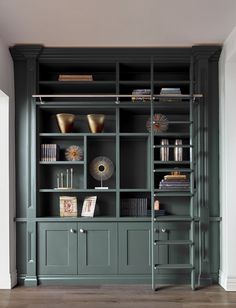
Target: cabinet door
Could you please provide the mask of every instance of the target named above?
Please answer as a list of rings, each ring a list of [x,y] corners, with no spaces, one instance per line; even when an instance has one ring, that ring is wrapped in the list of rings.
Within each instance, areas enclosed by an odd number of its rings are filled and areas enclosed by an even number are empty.
[[[38,229],[39,235],[39,244],[38,248],[39,254],[39,262],[38,264],[39,274],[77,274],[77,223],[60,223],[52,222],[50,223],[39,223]]]
[[[117,223],[90,223],[79,223],[78,228],[79,232],[78,241],[78,274],[117,274]]]
[[[119,223],[119,273],[124,274],[146,274],[151,272],[151,224],[143,222],[134,222],[130,223]]]

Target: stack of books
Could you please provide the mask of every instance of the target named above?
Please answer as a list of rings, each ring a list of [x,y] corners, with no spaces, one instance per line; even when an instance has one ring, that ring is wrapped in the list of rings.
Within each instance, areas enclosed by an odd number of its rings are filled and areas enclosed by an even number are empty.
[[[55,161],[59,160],[59,153],[60,149],[58,145],[56,144],[41,144],[41,161]]]
[[[164,96],[163,97],[167,96],[169,98],[161,98],[160,101],[165,102],[181,101],[181,99],[177,98],[179,99],[174,99],[174,96],[180,95],[181,95],[181,89],[179,88],[161,88],[160,95]],[[172,97],[173,95],[173,98],[170,97]]]
[[[133,103],[135,101],[146,101],[151,99],[148,97],[142,97],[145,95],[151,95],[151,89],[136,89],[132,91],[132,99]]]
[[[58,80],[61,81],[93,81],[93,77],[92,75],[78,74],[77,75],[73,74],[60,74]]]
[[[147,210],[148,202],[147,198],[128,198],[126,199],[121,199],[121,216],[147,216]]]
[[[168,175],[164,176],[164,179],[162,179],[159,185],[159,189],[169,191],[188,191],[190,188],[190,182],[186,175],[182,175],[180,174],[178,175]]]

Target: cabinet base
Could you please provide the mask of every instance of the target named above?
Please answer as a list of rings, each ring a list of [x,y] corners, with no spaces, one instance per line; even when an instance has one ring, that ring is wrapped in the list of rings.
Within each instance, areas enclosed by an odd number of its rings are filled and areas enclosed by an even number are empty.
[[[34,287],[38,285],[38,284],[47,286],[48,285],[59,285],[63,286],[70,285],[79,285],[77,286],[86,285],[90,285],[113,284],[150,284],[151,288],[151,275],[100,275],[62,276],[57,275],[53,276],[40,275],[36,277],[34,276],[18,276],[18,285],[23,285],[29,287]],[[190,284],[190,279],[189,274],[181,274],[177,275],[175,274],[163,275],[165,274],[157,276],[155,280],[157,285],[166,284]],[[202,279],[198,280],[199,285],[204,286],[210,285],[218,282],[215,278],[210,276],[206,279],[200,278]]]

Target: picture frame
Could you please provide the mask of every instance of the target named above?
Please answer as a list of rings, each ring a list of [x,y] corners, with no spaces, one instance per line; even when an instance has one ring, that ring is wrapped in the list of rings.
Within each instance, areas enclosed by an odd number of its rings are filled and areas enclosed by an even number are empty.
[[[60,203],[60,217],[77,217],[78,213],[77,208],[77,198],[74,196],[61,196],[59,197]]]
[[[97,196],[89,196],[84,199],[82,210],[81,216],[84,217],[94,217],[95,208],[97,199]]]

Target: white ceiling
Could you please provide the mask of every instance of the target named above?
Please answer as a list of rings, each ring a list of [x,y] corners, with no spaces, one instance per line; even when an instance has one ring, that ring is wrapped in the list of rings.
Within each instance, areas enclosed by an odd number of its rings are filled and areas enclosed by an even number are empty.
[[[47,46],[187,46],[195,44],[211,44],[223,42],[236,25],[236,0],[83,0],[0,0],[0,37],[6,41],[9,46],[18,43],[38,43]]]

